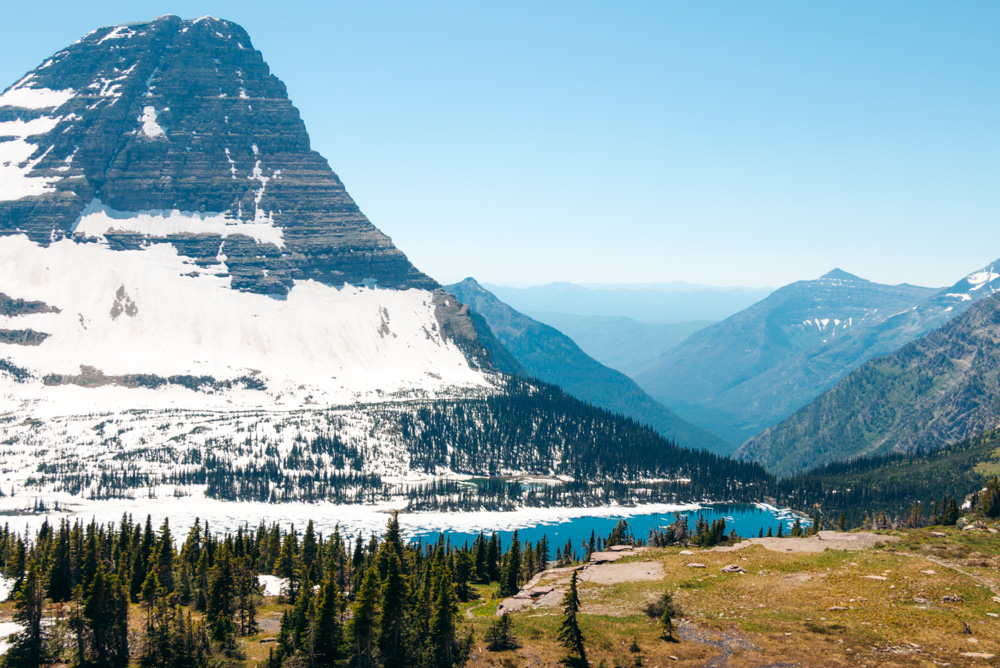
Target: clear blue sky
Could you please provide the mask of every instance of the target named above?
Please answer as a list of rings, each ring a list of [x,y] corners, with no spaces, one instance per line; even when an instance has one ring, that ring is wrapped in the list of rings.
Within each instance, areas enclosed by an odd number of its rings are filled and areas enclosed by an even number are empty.
[[[243,24],[303,114],[316,148],[327,157],[363,210],[424,270],[445,283],[471,275],[491,283],[530,284],[558,280],[623,283],[681,280],[722,285],[779,285],[839,267],[874,280],[944,285],[1000,256],[1000,3],[991,1],[769,2],[264,2],[124,0],[10,2],[0,9],[0,89],[93,28],[171,13],[190,19],[207,13]]]

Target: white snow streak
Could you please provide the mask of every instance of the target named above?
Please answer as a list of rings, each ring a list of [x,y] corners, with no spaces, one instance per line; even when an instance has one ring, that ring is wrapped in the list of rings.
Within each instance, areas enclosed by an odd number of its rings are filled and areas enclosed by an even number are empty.
[[[43,88],[29,88],[23,87],[10,89],[0,97],[0,107],[14,107],[32,109],[46,109],[60,107],[77,94],[73,89],[54,90]]]
[[[283,231],[268,218],[255,222],[245,222],[229,217],[223,212],[210,212],[204,213],[173,210],[144,210],[136,212],[125,212],[114,210],[95,199],[88,204],[73,228],[73,232],[92,238],[102,238],[110,232],[136,233],[154,237],[162,237],[177,234],[214,234],[224,236],[241,235],[251,237],[258,243],[275,245],[280,248],[284,247]]]

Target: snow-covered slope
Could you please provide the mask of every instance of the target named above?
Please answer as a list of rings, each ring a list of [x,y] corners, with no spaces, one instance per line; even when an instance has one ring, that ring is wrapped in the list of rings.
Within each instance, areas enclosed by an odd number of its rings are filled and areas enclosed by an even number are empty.
[[[203,271],[169,245],[154,245],[141,250],[115,251],[100,243],[80,243],[67,239],[43,247],[22,236],[0,237],[0,291],[12,298],[47,303],[49,312],[0,316],[0,330],[31,331],[48,336],[33,345],[2,345],[0,352],[8,362],[29,372],[31,377],[15,383],[10,373],[0,373],[1,410],[29,410],[50,415],[121,408],[199,408],[240,409],[259,406],[285,407],[369,401],[402,393],[437,396],[456,388],[484,388],[489,384],[483,372],[472,369],[462,352],[442,334],[435,312],[436,294],[422,289],[390,290],[347,286],[339,289],[309,280],[297,282],[284,299],[231,290],[229,277]],[[197,392],[177,382],[162,382],[173,376],[210,377]]]

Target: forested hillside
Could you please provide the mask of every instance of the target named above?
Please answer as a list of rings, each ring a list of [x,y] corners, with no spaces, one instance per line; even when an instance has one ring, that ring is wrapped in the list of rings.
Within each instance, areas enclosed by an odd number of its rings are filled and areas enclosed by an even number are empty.
[[[778,501],[804,511],[820,510],[828,526],[836,524],[842,514],[849,526],[859,526],[866,516],[873,517],[882,512],[893,518],[905,520],[915,503],[920,503],[922,517],[929,522],[933,516],[941,519],[953,499],[960,501],[967,495],[981,488],[989,477],[1000,474],[1000,430],[994,430],[963,442],[925,453],[898,453],[829,464],[778,482]]]
[[[949,323],[888,356],[872,360],[784,422],[765,431],[744,444],[738,453],[739,458],[757,461],[778,475],[788,475],[814,465],[869,455],[936,449],[1000,426],[1000,296],[996,295],[979,301]]]
[[[471,308],[475,316],[481,317],[490,331],[481,333],[480,337],[495,359],[503,360],[505,352],[496,350],[489,340],[493,336],[516,361],[517,365],[497,365],[504,371],[554,384],[572,396],[613,412],[627,416],[649,425],[662,435],[685,447],[700,448],[728,456],[735,448],[714,434],[684,420],[655,400],[624,374],[603,365],[588,355],[568,336],[513,309],[470,278],[446,288]]]

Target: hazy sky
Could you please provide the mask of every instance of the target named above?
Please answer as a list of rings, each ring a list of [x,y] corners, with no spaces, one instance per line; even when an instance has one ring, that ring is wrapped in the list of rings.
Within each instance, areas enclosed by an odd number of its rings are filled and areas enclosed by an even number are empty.
[[[316,149],[327,157],[365,213],[422,269],[444,283],[471,275],[491,283],[691,281],[719,285],[778,285],[819,275],[836,266],[876,281],[947,285],[1000,255],[1000,2],[632,2],[261,2],[133,0],[10,2],[0,9],[0,89],[9,85],[50,55],[96,27],[173,13],[190,19],[207,13],[241,23],[301,110]]]

